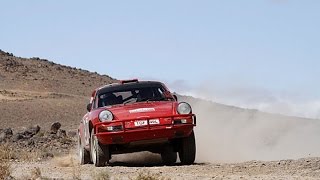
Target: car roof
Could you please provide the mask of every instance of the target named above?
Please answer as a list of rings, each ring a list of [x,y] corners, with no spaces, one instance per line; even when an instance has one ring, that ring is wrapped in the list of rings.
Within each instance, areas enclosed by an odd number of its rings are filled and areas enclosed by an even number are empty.
[[[164,86],[163,83],[156,81],[136,81],[132,82],[129,82],[125,83],[119,82],[121,83],[114,83],[99,87],[97,90],[97,94],[101,94],[109,92],[120,91],[124,90],[123,91],[131,89],[139,88],[150,87],[162,87]]]

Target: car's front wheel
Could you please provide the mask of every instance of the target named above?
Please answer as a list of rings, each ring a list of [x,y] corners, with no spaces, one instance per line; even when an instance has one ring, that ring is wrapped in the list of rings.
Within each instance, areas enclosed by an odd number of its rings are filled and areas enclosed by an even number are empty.
[[[93,163],[96,167],[102,167],[106,165],[106,163],[109,163],[109,149],[107,145],[104,145],[99,142],[97,137],[94,134],[94,130],[92,130],[91,135],[90,141],[91,151],[91,159]]]
[[[174,165],[176,163],[177,159],[177,152],[175,152],[172,146],[173,145],[167,145],[167,147],[166,145],[161,153],[161,156],[163,164],[166,165]]]
[[[194,163],[196,154],[196,148],[194,132],[192,130],[192,132],[189,137],[184,138],[181,140],[181,144],[179,152],[179,156],[180,160],[183,165],[189,165]]]

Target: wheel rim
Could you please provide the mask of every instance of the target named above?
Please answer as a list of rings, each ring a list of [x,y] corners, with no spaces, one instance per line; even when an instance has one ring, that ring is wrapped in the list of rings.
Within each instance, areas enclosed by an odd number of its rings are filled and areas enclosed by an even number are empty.
[[[82,150],[80,137],[78,137],[78,157],[79,155],[78,159],[79,157],[79,162],[82,163],[83,155],[83,150]]]
[[[91,148],[92,161],[96,164],[96,141],[94,137],[93,138]]]

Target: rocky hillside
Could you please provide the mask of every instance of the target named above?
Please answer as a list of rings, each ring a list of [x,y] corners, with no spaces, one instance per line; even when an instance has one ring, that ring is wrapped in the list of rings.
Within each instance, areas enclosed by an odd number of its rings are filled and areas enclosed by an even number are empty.
[[[11,90],[45,92],[65,93],[66,94],[82,96],[88,96],[94,88],[103,84],[107,84],[115,81],[116,80],[106,75],[101,75],[84,70],[66,66],[57,64],[52,62],[45,59],[33,58],[24,58],[16,57],[9,53],[0,50],[0,89],[5,90]]]
[[[0,100],[1,128],[19,128],[26,127],[37,124],[43,127],[47,127],[53,122],[59,121],[66,127],[72,129],[77,127],[80,119],[86,111],[85,106],[89,99],[90,94],[93,89],[104,84],[115,82],[116,80],[106,75],[101,75],[84,70],[61,65],[52,62],[44,59],[34,58],[24,58],[16,57],[12,54],[0,50]]]

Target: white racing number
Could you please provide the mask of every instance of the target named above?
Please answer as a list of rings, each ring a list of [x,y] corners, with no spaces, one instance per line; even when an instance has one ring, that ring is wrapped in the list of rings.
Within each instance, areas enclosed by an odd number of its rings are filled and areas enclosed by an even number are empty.
[[[159,119],[150,119],[149,122],[150,125],[153,125],[160,124],[160,123]]]
[[[138,120],[134,122],[135,126],[144,126],[148,125],[148,124],[147,120]]]

